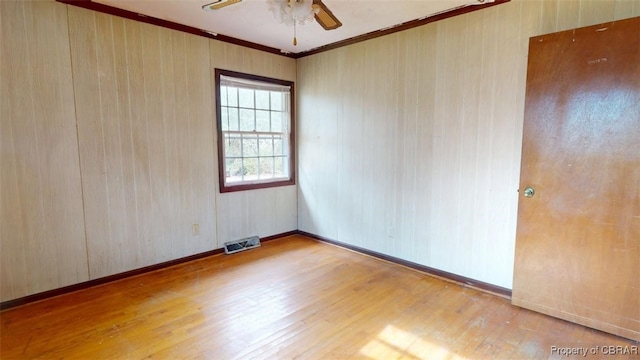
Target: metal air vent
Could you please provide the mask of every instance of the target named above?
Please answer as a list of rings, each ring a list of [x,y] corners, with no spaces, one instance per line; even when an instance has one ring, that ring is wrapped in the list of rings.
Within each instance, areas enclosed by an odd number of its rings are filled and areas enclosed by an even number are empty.
[[[231,254],[242,251],[261,246],[260,240],[258,236],[250,237],[234,241],[226,242],[224,244],[224,249],[226,254]]]

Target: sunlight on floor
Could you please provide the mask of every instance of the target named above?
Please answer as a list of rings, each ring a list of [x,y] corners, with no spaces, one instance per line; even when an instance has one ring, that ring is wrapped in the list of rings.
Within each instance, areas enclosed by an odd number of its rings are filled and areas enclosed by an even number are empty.
[[[410,333],[397,328],[389,324],[383,331],[378,334],[377,338],[371,341],[360,350],[360,353],[372,359],[416,359],[451,360],[466,360],[466,358],[457,355],[442,347],[423,340]]]

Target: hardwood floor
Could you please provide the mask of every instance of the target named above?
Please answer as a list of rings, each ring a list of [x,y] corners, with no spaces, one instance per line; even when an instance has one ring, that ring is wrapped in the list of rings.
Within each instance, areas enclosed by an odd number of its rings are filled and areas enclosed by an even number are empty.
[[[300,236],[293,236],[265,243],[259,248],[232,255],[214,256],[4,311],[0,315],[0,357],[4,359],[59,358],[82,359],[196,358],[203,359],[334,359],[351,358],[374,359],[515,359],[562,358],[558,351],[552,352],[552,347],[598,349],[597,357],[587,354],[587,358],[610,358],[639,359],[637,343],[513,306],[506,299],[434,278],[419,272]],[[618,356],[604,356],[615,351]],[[612,349],[603,346],[620,346]]]

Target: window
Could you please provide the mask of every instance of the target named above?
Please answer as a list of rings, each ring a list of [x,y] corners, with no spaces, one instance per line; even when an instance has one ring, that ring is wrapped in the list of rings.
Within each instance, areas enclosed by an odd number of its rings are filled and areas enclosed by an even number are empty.
[[[216,86],[218,147],[220,191],[227,192],[288,185],[295,185],[294,102],[294,86],[293,82],[240,73],[216,68],[215,73]]]

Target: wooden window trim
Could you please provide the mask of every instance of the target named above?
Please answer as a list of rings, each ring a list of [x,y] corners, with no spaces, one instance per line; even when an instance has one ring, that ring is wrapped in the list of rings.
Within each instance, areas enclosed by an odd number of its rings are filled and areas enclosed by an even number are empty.
[[[218,164],[219,188],[221,193],[233,192],[278,187],[296,185],[296,168],[295,163],[296,154],[295,131],[296,127],[295,106],[295,93],[294,82],[290,81],[239,72],[216,68],[215,71],[215,97]],[[222,126],[220,89],[221,81],[221,76],[225,76],[271,83],[290,87],[290,121],[289,144],[289,179],[265,182],[233,185],[225,185],[225,173],[224,166],[225,162],[223,145],[224,146]]]

